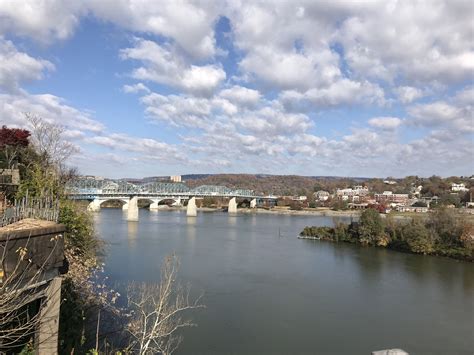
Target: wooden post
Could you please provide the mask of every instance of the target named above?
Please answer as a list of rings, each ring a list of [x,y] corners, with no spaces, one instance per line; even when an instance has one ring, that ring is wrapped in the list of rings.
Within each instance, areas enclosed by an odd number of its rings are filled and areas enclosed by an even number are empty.
[[[61,277],[55,277],[49,284],[45,292],[45,299],[41,302],[43,302],[41,309],[39,329],[37,330],[35,338],[35,355],[57,355],[58,353],[59,316],[61,299]]]

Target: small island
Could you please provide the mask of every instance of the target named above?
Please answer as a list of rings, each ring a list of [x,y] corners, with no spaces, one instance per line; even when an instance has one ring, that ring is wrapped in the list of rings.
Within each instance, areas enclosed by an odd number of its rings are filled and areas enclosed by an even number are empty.
[[[344,242],[370,246],[384,247],[400,251],[419,254],[444,256],[461,260],[474,261],[473,253],[474,247],[474,224],[464,216],[446,208],[439,208],[426,217],[415,217],[408,219],[383,218],[375,209],[368,209],[362,212],[359,221],[348,224],[335,221],[334,227],[320,226],[308,226],[304,228],[299,237],[300,239],[323,240],[335,242]]]

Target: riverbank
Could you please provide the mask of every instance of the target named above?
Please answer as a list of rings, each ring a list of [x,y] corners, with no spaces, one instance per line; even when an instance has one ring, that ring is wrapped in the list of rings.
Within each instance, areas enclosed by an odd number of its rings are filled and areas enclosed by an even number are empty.
[[[239,208],[237,214],[268,214],[285,215],[312,216],[335,217],[352,218],[350,217],[358,218],[360,215],[360,211],[350,210],[340,211],[336,211],[328,209],[321,208],[317,209],[312,209],[292,210],[280,208],[265,209],[263,208]],[[225,208],[197,207],[198,212],[221,212],[225,210]],[[163,207],[158,209],[161,211],[173,211],[186,210],[186,207]]]

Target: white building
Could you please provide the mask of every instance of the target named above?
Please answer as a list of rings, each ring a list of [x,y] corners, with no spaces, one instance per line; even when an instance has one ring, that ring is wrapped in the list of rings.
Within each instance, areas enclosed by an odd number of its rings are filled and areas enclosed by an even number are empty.
[[[469,190],[465,186],[465,184],[461,183],[460,184],[452,183],[451,188],[452,191],[455,192],[465,192]]]
[[[181,179],[181,175],[178,175],[174,176],[170,176],[170,181],[177,183],[181,182],[182,181]]]
[[[326,201],[328,200],[330,196],[329,192],[322,190],[315,192],[314,195],[316,199],[316,200],[321,201]]]
[[[337,189],[336,191],[336,195],[339,196],[348,196],[346,197],[358,196],[362,195],[363,196],[368,195],[369,191],[368,187],[359,185],[357,186],[352,187],[354,188]]]

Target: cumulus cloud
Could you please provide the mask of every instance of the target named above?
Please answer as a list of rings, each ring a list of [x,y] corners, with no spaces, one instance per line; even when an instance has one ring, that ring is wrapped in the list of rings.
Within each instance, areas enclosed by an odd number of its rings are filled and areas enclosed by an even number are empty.
[[[303,93],[294,90],[282,91],[279,97],[288,109],[309,109],[314,106],[320,109],[337,106],[359,104],[368,104],[383,105],[385,102],[385,97],[383,89],[379,85],[368,82],[358,82],[346,79],[335,82],[331,85],[320,89],[316,88],[311,89]]]
[[[152,41],[141,39],[136,39],[133,47],[128,48],[121,50],[121,59],[132,59],[140,61],[143,65],[133,70],[132,76],[136,79],[151,81],[172,86],[194,94],[208,96],[226,79],[226,73],[219,65],[213,64],[198,66],[187,63],[185,59],[179,55],[174,47],[168,44],[162,45]]]
[[[86,6],[85,2],[75,1],[67,1],[55,0],[43,1],[27,0],[19,2],[14,0],[5,0],[0,2],[0,34],[5,33],[12,33],[18,36],[27,36],[43,42],[48,43],[56,39],[62,40],[71,36],[79,22],[81,15],[86,13]]]
[[[110,22],[132,31],[164,36],[170,38],[183,50],[195,58],[205,58],[213,56],[216,52],[213,25],[218,15],[217,7],[210,3],[198,3],[191,1],[182,1],[178,3],[172,1],[158,2],[151,0],[130,1],[126,0],[80,1],[73,1],[51,0],[47,1],[25,0],[20,2],[13,0],[5,0],[0,2],[0,33],[11,33],[22,36],[27,36],[48,43],[58,39],[63,40],[70,37],[79,23],[81,18],[90,14],[101,20]]]
[[[394,117],[377,117],[369,120],[368,123],[373,127],[382,129],[387,130],[393,130],[397,128],[402,124],[402,120],[400,118]]]
[[[472,44],[472,4],[462,1],[448,2],[444,1],[430,2],[419,2],[401,1],[388,3],[367,3],[367,8],[353,13],[345,20],[336,35],[337,40],[343,45],[347,62],[357,74],[389,81],[400,79],[411,83],[436,81],[445,83],[462,82],[472,70],[474,54]]]
[[[397,95],[399,100],[404,104],[410,103],[424,96],[424,94],[422,90],[415,87],[406,86],[402,86],[394,89],[394,91]]]
[[[130,85],[124,85],[122,88],[122,90],[126,93],[137,93],[141,92],[150,93],[150,91],[148,87],[142,83],[136,83],[138,84]]]
[[[34,58],[23,52],[18,51],[13,43],[0,37],[0,87],[8,91],[18,91],[20,88],[20,84],[25,82],[42,79],[45,72],[54,70],[55,68],[53,64],[46,60]]]
[[[183,155],[177,147],[154,139],[130,136],[122,133],[113,133],[106,135],[99,135],[87,138],[86,137],[86,142],[103,146],[112,149],[122,150],[124,151],[136,153],[141,153],[155,156],[155,159],[162,160],[178,159],[182,161]]]
[[[102,123],[94,119],[87,113],[67,104],[63,98],[49,94],[30,94],[26,92],[18,94],[0,94],[0,117],[2,117],[2,123],[13,125],[26,125],[27,123],[23,114],[28,112],[37,115],[50,122],[64,126],[68,128],[92,132],[101,132],[105,127]]]
[[[407,110],[412,119],[409,122],[414,125],[431,128],[439,127],[443,127],[447,129],[454,129],[460,133],[474,133],[474,107],[472,103],[474,100],[472,97],[473,91],[471,87],[460,91],[446,101],[444,100],[434,101],[429,103],[410,106]]]
[[[257,105],[261,98],[259,91],[240,86],[235,85],[227,89],[222,90],[219,94],[219,96],[231,102],[246,106],[253,106]]]

